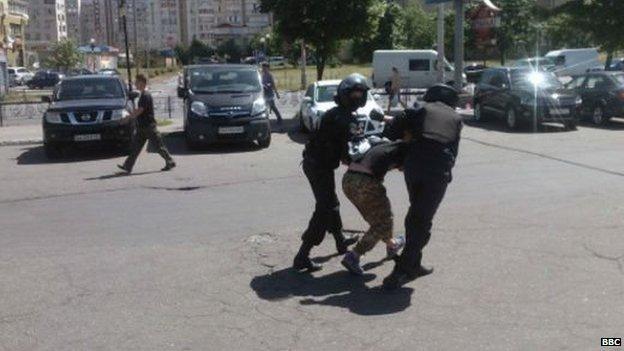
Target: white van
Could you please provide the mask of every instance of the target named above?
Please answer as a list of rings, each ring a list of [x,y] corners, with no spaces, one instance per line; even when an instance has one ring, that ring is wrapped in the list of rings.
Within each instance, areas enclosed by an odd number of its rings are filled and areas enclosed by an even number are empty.
[[[397,68],[401,77],[403,88],[428,88],[437,83],[437,52],[433,50],[376,50],[373,55],[373,75],[372,79],[374,88],[383,88],[385,83],[391,80],[393,67]],[[447,83],[453,81],[454,77],[454,68],[445,58],[445,79]]]
[[[601,65],[599,58],[599,54],[596,48],[582,48],[580,49],[564,49],[552,51],[546,54],[546,58],[551,59],[555,67],[551,69],[556,75],[561,77],[568,76],[578,75],[586,73],[589,69],[593,69]]]

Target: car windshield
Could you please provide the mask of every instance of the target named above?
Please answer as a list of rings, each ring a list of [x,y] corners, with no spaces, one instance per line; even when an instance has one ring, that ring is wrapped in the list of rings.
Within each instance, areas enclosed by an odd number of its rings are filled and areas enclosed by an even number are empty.
[[[562,84],[557,78],[554,74],[546,72],[528,71],[523,72],[515,72],[511,74],[512,85],[517,89],[529,89],[531,90],[535,88],[544,89],[558,89],[562,87]]]
[[[193,69],[189,72],[190,82],[190,89],[196,93],[243,93],[260,92],[262,88],[260,81],[258,72],[256,70],[247,68],[214,68],[208,67],[206,68],[199,68]]]
[[[622,74],[620,74],[614,75],[615,80],[620,84],[618,85],[623,85],[624,87],[624,73]]]
[[[122,86],[118,80],[112,79],[81,79],[77,80],[66,80],[62,82],[56,94],[56,100],[60,101],[67,100],[96,99],[113,99],[124,98],[124,92]]]
[[[317,90],[316,101],[316,102],[323,103],[330,102],[334,102],[334,97],[337,91],[338,85],[326,85],[324,86],[318,86]],[[373,99],[372,95],[369,92],[368,97],[369,101]]]

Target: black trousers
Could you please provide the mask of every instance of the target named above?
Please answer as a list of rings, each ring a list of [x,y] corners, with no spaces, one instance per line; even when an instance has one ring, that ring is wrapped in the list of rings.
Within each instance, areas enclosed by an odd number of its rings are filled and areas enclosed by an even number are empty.
[[[448,177],[442,174],[439,175],[423,173],[423,165],[416,162],[410,162],[409,155],[404,166],[404,174],[410,201],[410,207],[407,215],[405,219],[406,245],[402,253],[397,262],[400,269],[409,273],[414,273],[417,268],[421,265],[422,257],[422,251],[429,241],[431,236],[432,221],[445,194],[448,184]]]
[[[268,98],[267,103],[270,109],[273,113],[275,113],[278,123],[281,124],[282,122],[282,118],[281,114],[276,105],[275,99],[269,99]]]
[[[152,146],[156,148],[160,156],[168,163],[173,162],[173,160],[168,151],[164,143],[160,134],[157,129],[156,125],[150,125],[148,126],[139,126],[137,130],[137,135],[129,155],[124,163],[124,167],[129,170],[132,170],[139,155],[148,139]]]
[[[322,242],[327,231],[338,236],[342,231],[342,223],[339,210],[340,205],[336,192],[334,170],[316,167],[310,161],[304,161],[303,168],[305,174],[311,186],[316,202],[315,209],[308,226],[302,236],[302,240],[306,243],[317,246]]]

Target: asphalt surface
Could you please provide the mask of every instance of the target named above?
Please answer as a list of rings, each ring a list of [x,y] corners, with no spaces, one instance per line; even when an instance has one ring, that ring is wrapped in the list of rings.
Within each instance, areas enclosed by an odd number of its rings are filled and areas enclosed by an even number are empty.
[[[179,134],[166,139],[179,167],[168,173],[158,171],[164,164],[155,153],[141,155],[133,176],[116,176],[114,167],[124,159],[112,152],[88,149],[72,151],[64,161],[47,162],[40,146],[0,147],[0,350],[507,350],[600,350],[600,337],[624,336],[624,207],[621,200],[624,189],[623,122],[619,120],[602,129],[581,126],[575,133],[552,127],[537,133],[507,133],[495,124],[466,127],[453,183],[437,216],[424,262],[435,266],[435,272],[391,294],[378,290],[382,280],[391,269],[381,245],[363,259],[367,275],[361,278],[351,277],[341,266],[331,239],[312,252],[325,269],[312,275],[298,275],[288,269],[313,208],[313,198],[299,165],[304,135],[293,131],[275,135],[269,150],[248,145],[211,147],[198,152],[188,152]],[[402,223],[408,204],[401,173],[393,172],[385,180],[395,215],[395,233],[403,233]],[[353,206],[340,194],[345,228],[359,230],[366,228]]]

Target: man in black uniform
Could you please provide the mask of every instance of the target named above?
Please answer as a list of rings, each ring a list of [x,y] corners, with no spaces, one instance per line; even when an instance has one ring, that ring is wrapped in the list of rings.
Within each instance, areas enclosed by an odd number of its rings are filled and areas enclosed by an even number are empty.
[[[404,164],[404,174],[410,201],[410,207],[405,220],[406,245],[391,274],[383,280],[383,286],[387,289],[395,289],[418,277],[432,273],[434,269],[422,266],[422,250],[429,241],[433,218],[445,194],[448,184],[452,179],[451,171],[454,166],[458,151],[462,123],[461,116],[454,111],[458,101],[458,92],[452,87],[441,84],[428,89],[424,97],[425,104],[405,111],[403,115],[395,119],[391,124],[390,130],[408,128],[412,130],[414,138],[409,147]]]
[[[346,253],[348,246],[356,242],[355,238],[345,239],[342,230],[342,223],[339,210],[339,203],[336,193],[334,171],[339,165],[342,159],[343,163],[349,163],[348,144],[353,137],[364,133],[364,127],[355,114],[356,110],[366,104],[369,88],[364,76],[357,74],[352,74],[346,78],[339,84],[335,98],[338,106],[326,112],[323,116],[318,130],[312,135],[303,152],[303,170],[310,183],[316,201],[315,210],[309,222],[308,227],[302,236],[302,244],[294,260],[293,268],[299,271],[303,270],[314,271],[322,268],[310,260],[309,255],[312,248],[319,245],[323,240],[327,231],[333,235],[336,242],[337,251],[341,254]]]
[[[146,142],[149,140],[152,146],[156,147],[159,153],[166,163],[162,171],[168,171],[176,166],[165,145],[160,134],[157,129],[156,121],[154,115],[154,109],[152,97],[147,88],[147,78],[143,75],[139,74],[136,78],[136,85],[141,94],[138,103],[138,108],[131,113],[130,118],[137,118],[137,136],[131,151],[123,165],[118,165],[118,168],[127,173],[131,173],[137,159]]]

